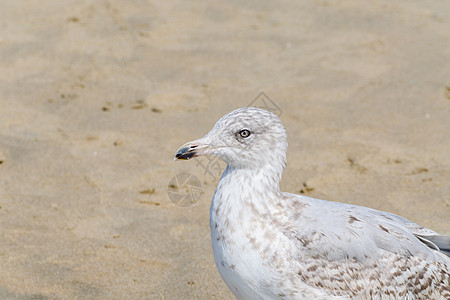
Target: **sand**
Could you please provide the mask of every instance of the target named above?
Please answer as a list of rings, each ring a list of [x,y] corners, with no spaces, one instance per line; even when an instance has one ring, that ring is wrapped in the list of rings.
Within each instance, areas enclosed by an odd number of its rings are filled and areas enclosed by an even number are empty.
[[[203,136],[222,115],[238,107],[273,103],[288,131],[288,164],[282,183],[282,190],[325,199],[363,205],[395,213],[445,234],[450,234],[450,40],[450,4],[446,1],[280,1],[215,2],[197,1],[22,1],[4,0],[0,5],[0,299],[233,299],[215,268],[209,237],[209,205],[223,165],[214,159],[206,172],[199,163],[207,166],[207,159],[173,163],[172,158],[177,148],[186,142]],[[169,199],[167,191],[172,178],[182,172],[192,174],[199,180],[201,193],[195,193],[195,205],[178,206]],[[262,91],[266,95],[253,101]]]

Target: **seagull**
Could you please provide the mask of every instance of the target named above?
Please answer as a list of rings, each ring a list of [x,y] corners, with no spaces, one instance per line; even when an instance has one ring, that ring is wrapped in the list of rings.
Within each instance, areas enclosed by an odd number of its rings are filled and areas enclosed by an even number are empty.
[[[237,299],[403,299],[450,299],[450,236],[444,236],[397,215],[365,207],[316,199],[280,191],[279,184],[286,163],[287,137],[286,131],[280,120],[274,113],[253,106],[235,110],[223,116],[203,138],[185,144],[177,150],[174,159],[185,160],[204,155],[212,155],[222,158],[227,165],[214,194],[210,209],[210,230],[215,263],[222,278]]]

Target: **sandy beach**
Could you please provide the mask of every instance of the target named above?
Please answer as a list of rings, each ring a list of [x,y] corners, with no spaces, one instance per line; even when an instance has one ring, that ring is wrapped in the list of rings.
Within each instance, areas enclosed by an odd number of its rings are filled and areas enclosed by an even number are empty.
[[[211,2],[203,1],[73,1],[23,1],[3,0],[0,6],[0,299],[234,299],[215,268],[209,233],[209,205],[224,165],[222,161],[202,159],[174,163],[172,157],[180,145],[205,135],[219,118],[233,109],[251,105],[270,108],[279,115],[288,132],[288,163],[281,185],[283,191],[329,200],[362,205],[394,213],[441,233],[450,235],[450,5],[447,1],[280,1]],[[178,187],[172,179],[183,172],[197,178],[193,187]],[[177,192],[191,201],[181,203],[168,197]]]

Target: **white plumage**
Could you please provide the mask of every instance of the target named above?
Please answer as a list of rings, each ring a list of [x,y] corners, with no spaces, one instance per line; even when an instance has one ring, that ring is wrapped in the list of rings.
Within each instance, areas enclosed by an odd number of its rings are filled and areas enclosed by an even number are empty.
[[[176,158],[187,159],[201,155],[214,155],[220,157],[228,164],[214,195],[210,211],[211,236],[215,261],[220,274],[237,299],[450,299],[450,258],[444,253],[450,251],[450,237],[441,235],[398,216],[364,207],[315,199],[299,195],[280,192],[279,184],[286,159],[287,142],[285,129],[276,114],[257,108],[241,108],[222,117],[208,134],[200,139],[186,144],[177,151]]]

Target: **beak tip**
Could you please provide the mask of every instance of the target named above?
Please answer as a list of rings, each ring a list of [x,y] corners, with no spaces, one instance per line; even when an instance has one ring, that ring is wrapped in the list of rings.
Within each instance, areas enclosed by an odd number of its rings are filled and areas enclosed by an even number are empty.
[[[174,160],[188,160],[193,157],[197,154],[195,151],[188,147],[183,147],[177,151],[173,159]]]
[[[206,143],[200,142],[200,140],[199,140],[187,143],[179,148],[176,152],[174,157],[173,160],[188,160],[194,157],[205,155],[209,155],[207,154],[209,153],[204,151],[211,147],[210,146],[210,145]]]

